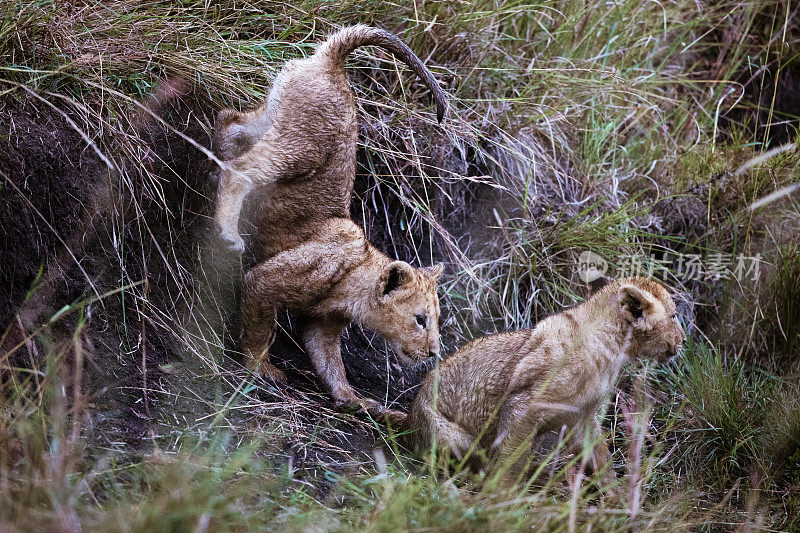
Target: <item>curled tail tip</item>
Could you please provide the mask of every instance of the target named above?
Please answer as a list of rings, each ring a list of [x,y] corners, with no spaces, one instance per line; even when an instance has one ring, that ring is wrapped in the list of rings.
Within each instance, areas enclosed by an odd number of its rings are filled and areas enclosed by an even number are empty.
[[[437,121],[440,125],[442,122],[447,109],[447,105],[446,102],[442,101],[438,101],[437,104],[437,109],[436,113],[437,117]]]
[[[448,95],[443,90],[439,89],[434,92],[434,98],[436,106],[436,110],[437,122],[441,124],[448,109]]]
[[[188,93],[191,87],[191,82],[182,76],[174,76],[160,80],[154,89],[150,94],[151,99],[157,104],[160,105],[182,97]]]
[[[145,127],[156,123],[156,119],[166,105],[173,103],[188,94],[191,89],[191,81],[181,76],[172,76],[159,81],[155,87],[145,99],[140,102],[140,107],[133,119],[133,124],[140,130]]]

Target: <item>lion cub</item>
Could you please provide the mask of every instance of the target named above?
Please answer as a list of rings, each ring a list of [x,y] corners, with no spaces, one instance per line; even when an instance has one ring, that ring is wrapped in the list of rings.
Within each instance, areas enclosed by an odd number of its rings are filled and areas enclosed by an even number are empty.
[[[538,322],[535,329],[498,334],[477,339],[461,349],[427,376],[411,406],[406,422],[409,444],[416,449],[428,447],[434,441],[461,459],[474,443],[503,460],[513,458],[521,445],[531,446],[530,438],[565,426],[572,431],[571,449],[576,451],[582,448],[586,429],[595,443],[602,433],[598,415],[606,405],[619,370],[625,363],[642,358],[667,359],[679,351],[686,336],[677,318],[675,304],[665,288],[655,281],[637,277],[614,281],[601,288],[583,304]],[[610,457],[607,445],[601,441],[593,451],[593,469],[598,472],[604,469]]]
[[[216,222],[233,250],[242,251],[244,247],[237,225],[244,197],[258,185],[259,190],[254,218],[253,251],[260,262],[246,273],[242,291],[243,347],[249,365],[275,381],[285,381],[283,373],[270,363],[268,354],[276,310],[288,309],[298,315],[304,327],[303,342],[317,372],[337,402],[374,407],[374,402],[359,398],[346,379],[340,345],[342,332],[350,322],[362,323],[383,337],[400,358],[418,360],[439,354],[437,282],[442,266],[419,269],[389,258],[370,245],[361,229],[349,219],[351,197],[355,175],[358,125],[355,99],[344,68],[345,57],[359,46],[374,45],[386,49],[408,65],[433,94],[440,122],[446,109],[446,96],[429,70],[400,39],[384,30],[358,25],[337,32],[319,46],[312,57],[289,61],[277,76],[265,104],[247,114],[225,109],[218,114],[213,142],[218,158],[229,162],[218,180]]]
[[[281,252],[253,267],[245,274],[242,295],[242,314],[244,330],[242,346],[252,365],[263,374],[276,381],[285,381],[284,373],[269,362],[268,351],[277,310],[288,309],[299,315],[304,325],[303,343],[317,373],[338,403],[376,408],[378,403],[359,397],[347,381],[341,354],[341,335],[350,321],[362,324],[381,335],[400,358],[419,360],[438,356],[440,307],[437,295],[437,280],[442,272],[442,265],[417,269],[402,261],[394,261],[370,245],[361,228],[348,218],[331,218],[322,225],[317,235],[298,246]]]
[[[244,243],[238,232],[238,221],[244,197],[257,185],[266,189],[259,197],[256,228],[270,228],[254,234],[255,252],[261,258],[269,257],[315,236],[321,224],[331,217],[348,218],[355,173],[358,129],[355,97],[349,84],[344,66],[346,56],[359,46],[373,45],[386,49],[409,66],[433,94],[437,108],[437,119],[441,121],[446,108],[446,95],[422,61],[397,37],[383,30],[362,25],[357,25],[340,30],[320,45],[311,57],[288,61],[275,80],[265,104],[247,114],[225,109],[218,116],[215,126],[214,145],[219,158],[231,162],[221,172],[218,184],[216,218],[221,237],[229,243],[232,250],[242,252]]]

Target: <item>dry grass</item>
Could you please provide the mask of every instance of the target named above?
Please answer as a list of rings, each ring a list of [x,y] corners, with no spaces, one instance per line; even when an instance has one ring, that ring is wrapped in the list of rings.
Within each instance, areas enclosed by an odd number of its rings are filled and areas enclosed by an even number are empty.
[[[793,117],[782,105],[778,89],[796,68],[797,19],[780,2],[473,2],[469,3],[303,2],[39,2],[0,0],[0,123],[7,153],[23,153],[37,122],[60,135],[48,149],[75,163],[76,189],[60,188],[17,179],[26,169],[0,165],[0,198],[30,218],[31,247],[18,247],[29,273],[9,289],[9,322],[0,326],[0,515],[11,528],[162,530],[337,529],[596,529],[795,528],[800,507],[797,371],[798,204],[791,194],[753,211],[748,205],[798,180],[797,149],[768,153]],[[359,50],[349,63],[360,109],[361,141],[354,216],[375,243],[392,255],[421,264],[448,263],[441,294],[447,351],[476,335],[524,326],[581,299],[574,258],[588,248],[619,267],[621,256],[632,253],[763,254],[762,279],[686,281],[673,270],[668,282],[697,307],[683,316],[696,342],[673,366],[627,376],[605,422],[614,441],[619,483],[614,489],[565,482],[569,458],[554,457],[525,491],[503,492],[491,480],[438,463],[425,464],[396,446],[392,432],[363,417],[333,412],[306,367],[292,368],[293,388],[276,390],[244,372],[234,348],[238,261],[225,254],[208,228],[214,195],[206,182],[211,124],[220,107],[248,108],[262,100],[276,71],[287,59],[308,54],[326,31],[358,21],[395,30],[431,67],[453,98],[446,123],[439,127],[420,84],[378,50]],[[376,386],[388,402],[408,386],[363,332],[353,330],[346,347],[383,372]],[[178,102],[160,103],[150,98],[173,85],[182,95]],[[31,173],[65,175],[58,165],[42,163]],[[286,352],[299,352],[285,335]]]

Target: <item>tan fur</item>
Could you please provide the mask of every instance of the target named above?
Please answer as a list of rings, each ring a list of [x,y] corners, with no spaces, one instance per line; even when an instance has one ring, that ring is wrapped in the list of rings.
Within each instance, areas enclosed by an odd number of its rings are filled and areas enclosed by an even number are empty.
[[[242,347],[253,365],[265,375],[277,381],[285,380],[282,372],[269,362],[268,352],[276,310],[288,309],[300,316],[305,326],[303,342],[317,373],[337,402],[375,407],[376,403],[359,398],[347,381],[341,355],[340,342],[344,328],[351,322],[362,324],[382,336],[398,355],[417,360],[439,355],[439,305],[435,284],[442,271],[441,265],[417,270],[403,261],[393,261],[370,245],[361,229],[348,218],[332,218],[325,222],[314,237],[293,248],[281,252],[252,268],[245,275],[242,293],[242,309],[244,332]]]
[[[233,250],[243,251],[244,243],[238,232],[238,222],[243,200],[255,186],[267,188],[259,198],[260,203],[255,226],[260,229],[254,237],[255,251],[260,258],[266,258],[316,236],[321,225],[331,217],[348,218],[356,164],[357,118],[354,94],[348,82],[344,66],[345,57],[358,46],[373,45],[386,49],[403,61],[422,79],[434,96],[437,106],[437,116],[441,121],[446,105],[446,97],[430,72],[405,44],[392,34],[380,29],[359,25],[340,30],[319,46],[315,54],[308,58],[289,61],[278,75],[264,105],[248,113],[225,110],[219,114],[215,128],[215,149],[221,159],[231,161],[227,168],[222,170],[218,186],[216,220],[221,234]]]
[[[386,31],[359,25],[341,30],[319,46],[315,54],[307,59],[289,61],[278,75],[264,106],[245,114],[226,109],[219,114],[215,128],[215,149],[220,158],[231,162],[218,183],[217,223],[234,251],[244,249],[237,225],[243,198],[258,185],[259,192],[254,224],[253,249],[260,263],[246,273],[242,292],[243,348],[251,365],[273,380],[284,381],[283,373],[270,363],[268,353],[276,310],[287,309],[297,314],[304,326],[303,342],[317,372],[337,402],[376,407],[358,396],[346,380],[340,346],[341,333],[350,322],[360,323],[380,334],[401,358],[418,360],[439,354],[437,279],[442,268],[415,269],[406,263],[389,259],[370,245],[361,229],[348,218],[355,171],[357,140],[357,118],[354,94],[348,83],[344,65],[345,57],[358,46],[374,45],[387,49],[411,67],[434,94],[440,121],[447,101],[432,75],[406,45]],[[417,315],[425,318],[425,328],[417,324]]]
[[[602,433],[598,416],[606,406],[619,370],[625,363],[642,358],[666,359],[676,354],[686,337],[676,315],[675,304],[664,287],[657,282],[641,278],[627,278],[607,284],[581,305],[543,320],[534,329],[499,334],[477,339],[461,349],[426,377],[410,409],[406,422],[409,446],[418,449],[430,447],[432,442],[462,458],[477,440],[477,447],[499,456],[501,461],[511,458],[522,443],[530,446],[532,437],[565,427],[572,432],[572,450],[582,449],[587,430],[591,441],[597,442]],[[593,453],[594,468],[602,472],[609,458],[608,446],[600,440]],[[527,459],[530,453],[522,453],[521,461]]]

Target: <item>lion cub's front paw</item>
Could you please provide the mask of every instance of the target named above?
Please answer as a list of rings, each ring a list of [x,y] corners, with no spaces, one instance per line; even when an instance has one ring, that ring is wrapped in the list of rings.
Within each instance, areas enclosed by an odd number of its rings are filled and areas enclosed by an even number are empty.
[[[256,362],[254,361],[247,365],[249,369],[258,374],[266,380],[276,385],[284,385],[288,382],[285,373],[272,364],[266,361]]]
[[[273,365],[269,364],[271,368],[267,369],[263,367],[260,372],[263,378],[273,382],[278,385],[287,385],[287,378],[284,372]]]
[[[349,394],[345,393],[341,393],[337,394],[333,394],[334,400],[334,408],[340,411],[351,412],[356,412],[360,411],[369,412],[381,408],[381,404],[374,400],[361,397],[353,393]]]
[[[407,417],[407,413],[393,409],[381,408],[378,412],[374,413],[373,416],[384,421],[384,423],[388,424],[395,430],[401,429]]]
[[[383,406],[383,404],[375,400],[361,397],[347,400],[335,400],[336,408],[341,411],[355,413],[365,413],[370,416],[379,421],[390,424],[395,428],[399,428],[406,418],[406,414],[400,411],[389,409]]]
[[[220,236],[227,244],[228,249],[232,251],[240,254],[244,252],[245,244],[241,237],[238,233],[232,234],[224,232],[220,232]]]

